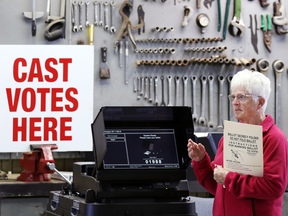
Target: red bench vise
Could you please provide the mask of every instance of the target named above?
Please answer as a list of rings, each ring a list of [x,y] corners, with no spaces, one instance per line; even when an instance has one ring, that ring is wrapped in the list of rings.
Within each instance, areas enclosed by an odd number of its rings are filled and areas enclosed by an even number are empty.
[[[48,177],[48,173],[54,173],[54,170],[50,170],[47,166],[48,161],[49,162],[55,164],[51,150],[55,149],[59,149],[58,148],[56,144],[51,144],[47,145],[30,145],[30,148],[32,152],[27,153],[23,153],[24,158],[20,158],[19,166],[24,168],[20,175],[17,179],[19,181],[26,181],[30,182],[35,181],[50,181],[50,178]]]

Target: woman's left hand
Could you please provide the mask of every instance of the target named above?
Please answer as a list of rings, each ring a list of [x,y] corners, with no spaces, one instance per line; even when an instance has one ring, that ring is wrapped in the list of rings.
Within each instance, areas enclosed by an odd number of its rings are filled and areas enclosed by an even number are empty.
[[[229,171],[225,169],[220,166],[217,166],[214,170],[214,180],[218,183],[222,185],[224,185],[225,180],[226,176],[227,175]]]

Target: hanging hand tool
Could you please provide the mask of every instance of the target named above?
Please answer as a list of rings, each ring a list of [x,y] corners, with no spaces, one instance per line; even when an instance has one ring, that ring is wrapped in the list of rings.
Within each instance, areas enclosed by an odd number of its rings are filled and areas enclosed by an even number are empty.
[[[60,5],[60,15],[59,17],[55,16],[50,16],[50,12],[51,4],[50,0],[48,0],[47,3],[47,18],[45,22],[49,22],[49,23],[46,28],[44,34],[45,39],[49,41],[53,41],[58,39],[61,38],[65,38],[65,24],[66,26],[65,16],[66,0],[61,0]]]
[[[143,28],[143,33],[145,33],[145,24],[144,19],[145,11],[144,13],[142,5],[139,5],[137,9],[138,17],[138,24],[141,24],[141,19],[144,23]],[[138,35],[142,34],[141,33],[141,28],[139,28],[138,31]]]
[[[109,79],[110,77],[110,72],[107,62],[107,47],[101,47],[101,55],[102,61],[100,67],[100,71],[99,75],[100,79]]]
[[[221,28],[221,0],[217,0],[218,10],[218,32],[220,32]]]
[[[193,11],[192,7],[188,6],[184,6],[184,17],[182,23],[182,27],[184,27],[188,25],[188,20],[192,17]]]
[[[211,9],[212,5],[212,2],[215,0],[204,0],[204,5],[208,10],[208,5],[209,5]]]
[[[281,89],[282,81],[281,83],[282,71],[283,73],[285,66],[284,68],[284,63],[280,60],[275,60],[272,65],[276,77],[275,82],[276,80],[275,88],[276,86],[275,105],[275,111],[276,115],[275,119],[275,123],[281,130],[281,117],[282,119],[281,110],[281,101],[282,103],[281,96]]]
[[[129,44],[127,40],[125,42],[125,84],[128,84],[128,76],[129,60]]]
[[[77,7],[78,5],[76,1],[75,0],[72,4],[72,11],[71,9],[72,15],[71,13],[72,19],[72,23],[73,29],[72,27],[72,32],[76,32],[78,31],[78,27],[76,21],[77,23],[76,19],[76,15]],[[49,1],[51,0],[47,0]]]
[[[135,30],[143,27],[144,25],[144,21],[140,18],[141,19],[141,23],[137,25],[133,26],[132,25],[129,19],[129,15],[128,17],[124,12],[124,8],[128,6],[128,8],[133,6],[130,1],[126,0],[121,4],[119,11],[120,16],[121,14],[122,20],[122,24],[116,39],[114,46],[114,48],[118,47],[119,41],[121,37],[125,37],[128,33],[128,35],[133,45],[134,50],[137,50],[137,46],[135,41],[132,35],[131,30]]]
[[[196,0],[196,8],[199,9],[201,8],[201,0]],[[176,5],[176,0],[174,1],[174,5]]]
[[[201,28],[201,32],[202,34],[205,33],[205,28],[209,25],[210,21],[210,20],[207,14],[203,13],[199,14],[196,18],[196,21],[197,25]]]
[[[271,25],[271,21],[270,14],[268,14],[266,15],[267,19],[267,28],[266,30],[265,19],[264,15],[261,15],[261,20],[262,24],[261,27],[263,31],[264,41],[264,43],[269,52],[271,53],[271,44],[272,40],[271,31],[272,30]]]
[[[115,11],[114,13],[115,9],[115,3],[113,0],[110,4],[110,12],[111,24],[110,31],[111,33],[115,33],[116,31],[116,29],[114,23],[114,15]]]
[[[23,12],[24,17],[29,18],[27,19],[32,19],[32,36],[36,36],[36,19],[41,18],[44,14],[44,12],[36,12],[35,0],[33,0],[33,8],[32,12]]]
[[[250,15],[250,27],[249,27],[251,30],[251,42],[256,53],[258,54],[258,48],[257,46],[258,42],[257,29],[258,31],[257,26],[257,19],[256,15],[254,16],[255,20],[255,28],[253,32],[253,21],[251,13]]]
[[[266,73],[269,67],[269,62],[265,59],[261,58],[263,59],[260,59],[258,60],[256,66],[257,64],[257,67],[258,71],[262,73],[266,76]]]
[[[229,28],[228,28],[231,35],[233,36],[237,36],[242,37],[245,33],[245,26],[243,20],[241,16],[241,0],[234,0],[234,11],[235,13],[233,18],[231,22],[230,23]]]
[[[83,30],[82,19],[83,4],[83,2],[81,1],[78,3],[79,7],[79,26],[78,30],[81,31]]]
[[[286,13],[285,4],[285,0],[280,0],[280,4],[279,2],[274,2],[273,5],[274,15],[272,19],[273,24],[274,24],[276,29],[276,33],[279,35],[286,34],[288,33],[288,29],[284,29],[284,27],[283,26],[288,24]]]
[[[267,3],[267,0],[259,0],[260,2],[261,7],[265,8],[265,7],[269,6],[269,3]]]
[[[224,21],[223,32],[223,40],[227,39],[226,38],[226,33],[228,20],[229,12],[230,4],[231,0],[227,0],[226,5],[225,17]],[[219,14],[218,15],[219,17]]]

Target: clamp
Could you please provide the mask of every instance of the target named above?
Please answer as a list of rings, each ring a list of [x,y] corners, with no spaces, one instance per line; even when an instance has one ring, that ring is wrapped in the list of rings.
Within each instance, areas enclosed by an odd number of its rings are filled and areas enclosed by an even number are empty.
[[[264,15],[262,13],[261,18],[261,28],[263,31],[264,38],[262,39],[264,39],[264,43],[269,52],[271,53],[271,46],[270,46],[272,41],[271,30],[272,30],[271,25],[271,21],[270,14],[268,14],[266,15],[267,19],[267,30],[266,28]]]
[[[125,0],[121,5],[119,9],[119,14],[121,15],[122,19],[122,24],[116,39],[114,46],[115,50],[118,48],[120,38],[123,37],[124,37],[128,34],[129,37],[133,45],[135,51],[137,49],[136,43],[132,35],[131,30],[135,30],[143,27],[144,26],[144,22],[142,18],[140,16],[140,24],[133,26],[132,25],[129,19],[129,18],[124,11],[125,7],[128,8],[126,7],[132,8],[133,4],[128,0]]]
[[[228,29],[231,35],[233,36],[237,36],[242,37],[245,33],[245,26],[243,20],[241,16],[241,0],[234,0],[234,8],[235,14],[230,24]]]
[[[273,8],[274,14],[272,21],[275,26],[276,32],[279,35],[287,34],[288,33],[288,29],[284,29],[283,26],[288,24],[286,13],[285,4],[285,0],[278,0],[281,2],[274,2],[273,4]]]

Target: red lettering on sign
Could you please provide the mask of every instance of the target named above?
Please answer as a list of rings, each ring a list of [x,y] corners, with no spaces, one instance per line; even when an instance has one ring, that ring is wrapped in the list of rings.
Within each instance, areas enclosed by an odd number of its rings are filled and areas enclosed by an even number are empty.
[[[68,88],[66,91],[65,96],[67,100],[73,104],[73,105],[71,108],[69,105],[65,105],[65,109],[69,112],[73,112],[77,110],[78,108],[78,100],[70,95],[70,92],[73,92],[74,94],[78,94],[78,92],[76,88]]]
[[[17,110],[18,105],[20,96],[21,89],[20,88],[16,88],[15,93],[14,100],[14,104],[12,98],[12,93],[11,88],[6,88],[7,99],[8,101],[9,111],[12,112],[16,112]]]
[[[71,63],[72,63],[72,59],[70,58],[60,58],[59,61],[61,63],[63,63],[63,82],[68,82],[68,64]]]
[[[22,118],[21,126],[18,125],[18,118],[13,118],[13,141],[18,141],[18,134],[20,131],[21,135],[21,141],[26,141],[27,139],[27,130],[26,123],[27,125],[27,120],[26,118]]]
[[[41,127],[37,126],[35,126],[35,123],[40,122],[41,122],[41,118],[37,117],[39,118],[30,118],[30,126],[29,137],[29,141],[41,141],[41,136],[35,136],[35,132],[40,131],[41,131]]]
[[[19,58],[15,60],[13,66],[13,76],[15,81],[18,82],[24,82],[26,80],[27,76],[27,72],[22,72],[22,76],[20,79],[19,74],[19,63],[22,63],[22,66],[27,66],[27,63],[25,59],[23,58]]]
[[[31,112],[35,109],[36,103],[36,94],[33,88],[27,88],[23,90],[22,97],[22,107],[25,112]],[[27,102],[28,102],[27,97],[28,93],[30,93],[30,107],[28,107]]]
[[[56,129],[57,125],[57,121],[56,119],[51,117],[52,118],[46,117],[48,118],[44,118],[44,141],[49,141],[49,132],[53,133],[52,134],[52,141],[57,141],[57,133]],[[51,122],[51,126],[49,126],[50,124]]]
[[[62,97],[57,97],[57,93],[61,93],[63,92],[63,88],[54,88],[52,89],[51,102],[51,111],[63,111],[63,107],[57,107],[57,102],[61,102],[62,101]]]
[[[28,80],[28,82],[33,82],[34,77],[35,78],[38,78],[38,82],[43,82],[43,76],[42,72],[39,58],[34,58],[36,59],[32,59],[31,67],[30,70]],[[35,67],[37,68],[36,73],[35,72]]]
[[[50,79],[49,75],[45,75],[45,80],[48,82],[55,82],[58,78],[58,73],[56,69],[50,66],[51,61],[54,64],[52,65],[57,65],[57,60],[54,58],[48,58],[45,63],[45,66],[46,70],[52,74],[52,76]]]
[[[66,131],[71,131],[71,126],[66,126],[66,122],[72,122],[72,117],[61,117],[60,120],[60,140],[63,141],[70,141],[72,140],[72,136],[66,136]]]
[[[36,92],[41,94],[41,103],[40,107],[42,108],[40,108],[41,112],[45,112],[46,110],[46,94],[49,93],[50,93],[50,89],[48,88],[39,88],[36,90],[38,91]]]

